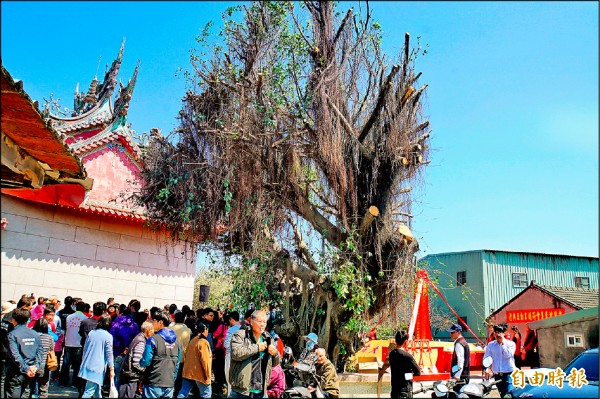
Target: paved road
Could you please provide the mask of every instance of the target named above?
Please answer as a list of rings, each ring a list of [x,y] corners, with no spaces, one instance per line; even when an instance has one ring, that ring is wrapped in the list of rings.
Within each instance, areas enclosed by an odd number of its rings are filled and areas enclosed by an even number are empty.
[[[377,398],[376,383],[368,382],[350,382],[341,384],[341,398]],[[72,387],[59,387],[56,381],[51,381],[49,389],[49,398],[78,398],[77,390]],[[381,398],[390,398],[390,387],[389,382],[384,382],[382,388],[382,393]],[[416,398],[431,398],[431,390],[419,393],[414,396]],[[494,390],[486,397],[492,399],[500,397],[497,390]],[[433,382],[424,382],[423,387],[427,388],[432,386]],[[3,384],[2,386],[2,395],[3,393]]]

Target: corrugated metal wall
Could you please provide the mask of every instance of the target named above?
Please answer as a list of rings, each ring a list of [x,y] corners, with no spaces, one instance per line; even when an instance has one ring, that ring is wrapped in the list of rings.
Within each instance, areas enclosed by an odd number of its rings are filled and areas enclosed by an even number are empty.
[[[538,284],[567,287],[575,287],[575,276],[590,277],[590,288],[598,288],[598,258],[578,257],[571,256],[482,250],[471,251],[430,255],[423,258],[432,279],[437,277],[437,286],[450,304],[460,316],[467,316],[469,326],[477,333],[481,330],[482,337],[486,335],[483,323],[486,317],[521,292],[525,288],[513,287],[512,273],[521,272],[527,273],[527,284],[534,279]],[[456,275],[457,271],[467,271],[467,290],[456,287]],[[431,301],[433,306],[446,311],[447,307],[440,298],[432,297]],[[450,338],[446,332],[433,333],[436,338]],[[471,334],[464,334],[468,339]],[[453,288],[449,287],[451,282]]]
[[[487,308],[497,309],[524,289],[512,286],[512,273],[527,273],[527,281],[535,280],[537,284],[566,287],[575,287],[575,276],[589,277],[590,283],[590,288],[598,288],[598,259],[568,256],[494,251],[484,251],[483,256],[484,281],[485,293]]]
[[[477,333],[482,326],[483,319],[482,315],[485,303],[484,288],[484,282],[482,272],[482,251],[468,251],[470,252],[449,253],[427,256],[422,260],[428,263],[427,269],[432,279],[437,278],[437,286],[450,305],[461,317],[466,316],[468,325]],[[430,301],[433,306],[443,312],[450,312],[447,306],[439,297],[433,296]],[[458,271],[466,271],[466,284],[467,288],[457,287],[456,280]],[[435,338],[449,338],[449,334],[444,331],[435,333]],[[465,337],[469,338],[472,334],[464,333]]]

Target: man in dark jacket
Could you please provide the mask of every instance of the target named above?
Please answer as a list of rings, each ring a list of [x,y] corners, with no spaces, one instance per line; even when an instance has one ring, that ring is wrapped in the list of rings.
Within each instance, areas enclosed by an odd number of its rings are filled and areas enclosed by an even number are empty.
[[[161,397],[170,398],[173,396],[175,380],[181,359],[182,347],[175,334],[171,329],[167,328],[171,321],[168,311],[163,310],[159,310],[151,315],[155,334],[147,340],[142,358],[140,362],[140,367],[146,367],[143,385],[143,396],[147,398],[157,398]]]
[[[12,323],[14,328],[8,335],[8,358],[5,383],[5,397],[12,398],[20,398],[22,392],[31,382],[35,376],[43,361],[43,351],[38,333],[30,329],[26,326],[30,316],[30,311],[25,309],[15,309],[12,315]]]
[[[396,333],[395,340],[397,347],[390,352],[379,373],[379,381],[388,367],[391,369],[391,399],[406,398],[413,398],[413,392],[412,376],[420,376],[420,370],[413,356],[402,349],[406,346],[408,338],[407,332],[403,330]]]
[[[230,398],[263,398],[266,394],[267,387],[270,380],[271,368],[280,363],[279,354],[276,348],[271,342],[272,338],[265,330],[267,322],[267,314],[263,311],[254,311],[251,316],[250,329],[240,328],[231,338],[231,364],[229,374],[231,389]]]
[[[7,312],[3,312],[2,317],[0,324],[0,334],[2,358],[2,363],[3,367],[7,361],[8,353],[8,334],[14,329],[13,318],[14,309],[18,308],[27,310],[31,311],[35,303],[32,297],[23,296],[16,305],[11,308],[13,309]],[[4,369],[1,370],[1,375],[4,375]],[[4,310],[4,303],[3,308]]]
[[[468,344],[462,334],[462,328],[459,324],[455,323],[447,330],[454,341],[454,349],[451,361],[451,368],[452,376],[457,383],[454,385],[453,389],[457,394],[463,386],[469,383],[470,379],[470,350]],[[456,366],[456,372],[454,370]]]

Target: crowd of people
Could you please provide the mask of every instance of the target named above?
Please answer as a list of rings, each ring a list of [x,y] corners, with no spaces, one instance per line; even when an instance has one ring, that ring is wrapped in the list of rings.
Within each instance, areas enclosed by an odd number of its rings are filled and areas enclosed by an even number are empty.
[[[274,312],[249,309],[242,320],[238,311],[223,311],[204,308],[194,310],[185,305],[180,309],[174,304],[142,310],[140,300],[132,299],[127,305],[115,303],[114,298],[90,305],[81,299],[67,296],[63,305],[56,295],[35,298],[32,294],[22,296],[18,302],[9,301],[2,304],[1,334],[2,344],[2,371],[5,397],[20,397],[28,392],[30,397],[46,398],[51,380],[64,387],[71,386],[76,388],[80,397],[160,398],[186,398],[193,391],[195,397],[209,398],[215,395],[236,398],[279,398],[288,385],[280,362],[284,355],[284,345],[273,329]],[[339,397],[339,380],[334,368],[323,349],[318,348],[316,334],[312,333],[307,336],[303,359],[313,354],[318,377],[327,397]]]
[[[80,298],[66,297],[63,306],[56,296],[34,298],[33,294],[22,296],[17,303],[10,301],[3,303],[1,325],[2,371],[5,397],[19,397],[27,391],[30,397],[47,398],[50,380],[55,380],[59,386],[74,386],[82,398],[95,397],[150,398],[169,397],[186,398],[193,391],[195,397],[209,398],[214,395],[235,398],[278,398],[292,384],[282,367],[289,367],[295,358],[274,331],[275,312],[250,309],[240,318],[239,312],[207,308],[193,309],[186,305],[179,309],[176,304],[141,310],[141,302],[133,298],[127,305],[115,303],[113,298],[90,305]],[[501,397],[509,390],[509,375],[519,367],[538,367],[536,334],[528,326],[524,341],[517,327],[512,327],[512,339],[507,324],[493,325],[484,356],[492,356],[493,364],[486,377],[495,376]],[[389,354],[380,373],[380,378],[387,368],[391,368],[392,398],[412,395],[412,381],[407,375],[421,375],[416,361],[406,350],[409,334],[400,330],[395,337],[395,347]],[[305,338],[304,350],[297,360],[314,365],[319,387],[327,397],[339,398],[339,378],[324,349],[319,347],[317,334],[309,333]],[[470,351],[459,324],[453,324],[448,331],[455,344],[451,362],[456,391],[470,380]]]

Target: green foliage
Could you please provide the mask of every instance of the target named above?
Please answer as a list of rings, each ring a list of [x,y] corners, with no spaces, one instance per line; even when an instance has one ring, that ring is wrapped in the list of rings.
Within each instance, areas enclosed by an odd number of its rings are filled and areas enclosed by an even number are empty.
[[[196,275],[194,283],[194,299],[193,308],[195,309],[201,306],[215,308],[218,306],[222,309],[230,303],[232,302],[230,294],[233,284],[232,279],[221,269],[214,265],[203,269]],[[210,287],[209,301],[200,305],[199,300],[199,289],[200,285],[206,285]]]
[[[329,263],[336,266],[331,268],[329,273],[330,283],[339,298],[342,299],[342,309],[351,313],[352,315],[346,326],[350,331],[357,332],[363,331],[367,329],[365,318],[368,312],[369,307],[373,302],[373,292],[369,283],[371,280],[371,276],[361,268],[356,266],[360,264],[361,255],[358,250],[356,243],[358,232],[353,226],[346,239],[345,242],[341,243],[339,249],[331,248],[322,258],[322,262]]]
[[[262,259],[258,257],[243,260],[240,265],[231,266],[228,270],[228,275],[232,282],[231,289],[229,293],[230,298],[235,308],[245,308],[249,304],[253,304],[257,308],[262,308],[267,306],[271,303],[279,302],[282,296],[274,288],[278,283],[272,271],[271,260],[269,255]]]

